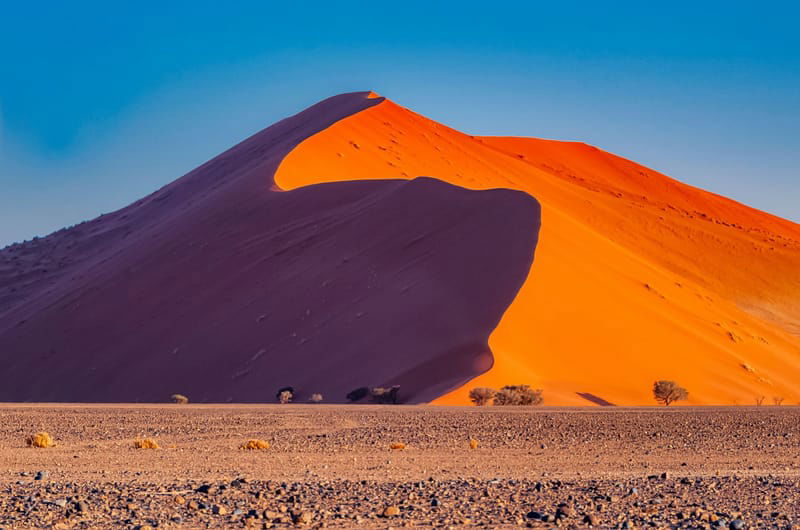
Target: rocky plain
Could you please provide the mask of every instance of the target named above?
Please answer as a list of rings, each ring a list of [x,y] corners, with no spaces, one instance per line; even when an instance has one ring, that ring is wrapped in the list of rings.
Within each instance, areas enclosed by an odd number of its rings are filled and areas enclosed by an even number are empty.
[[[391,528],[403,527],[566,528],[800,528],[800,408],[791,406],[594,408],[281,405],[17,405],[0,405],[0,528],[211,528],[336,527]],[[38,431],[49,431],[57,445],[49,448],[27,447],[26,437]],[[250,439],[267,441],[270,448],[249,450],[240,447]],[[158,449],[136,449],[133,442],[147,437],[157,442]]]

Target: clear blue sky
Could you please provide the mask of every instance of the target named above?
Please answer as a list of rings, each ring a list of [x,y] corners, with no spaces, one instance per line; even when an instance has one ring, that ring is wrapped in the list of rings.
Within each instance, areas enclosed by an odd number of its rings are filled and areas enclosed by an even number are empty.
[[[0,27],[0,245],[28,238],[117,209],[177,177],[254,132],[331,94],[371,89],[436,120],[470,133],[534,136],[585,141],[653,167],[679,179],[797,221],[800,215],[800,9],[791,2],[455,2],[213,2],[186,2],[5,2]]]

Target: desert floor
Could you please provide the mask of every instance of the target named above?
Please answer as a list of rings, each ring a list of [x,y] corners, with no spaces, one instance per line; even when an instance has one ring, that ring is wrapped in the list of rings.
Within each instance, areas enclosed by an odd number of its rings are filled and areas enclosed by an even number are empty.
[[[566,527],[673,528],[800,528],[800,408],[785,406],[710,408],[542,408],[298,405],[26,405],[0,404],[0,528],[56,527],[61,528],[269,527],[294,525],[384,528],[406,526]],[[57,446],[46,450],[26,447],[25,437],[43,429],[55,437]],[[270,449],[249,451],[238,447],[252,437],[269,441]],[[135,438],[154,437],[161,449],[134,449]],[[403,450],[389,448],[395,442],[407,444]],[[470,449],[470,438],[478,440],[478,448]]]

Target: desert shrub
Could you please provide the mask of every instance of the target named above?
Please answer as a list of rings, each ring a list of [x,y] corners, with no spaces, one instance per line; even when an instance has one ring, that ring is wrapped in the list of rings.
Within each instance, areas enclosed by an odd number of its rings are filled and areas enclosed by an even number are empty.
[[[314,403],[319,403],[323,401],[323,397],[322,394],[317,393],[313,393],[309,398],[309,402]]]
[[[773,402],[775,406],[780,406],[784,400],[784,397],[776,396],[777,397],[773,397]]]
[[[348,393],[346,397],[349,401],[354,402],[361,400],[365,397],[370,393],[370,389],[367,387],[360,387]]]
[[[688,399],[688,392],[685,388],[681,387],[674,381],[661,380],[655,382],[653,386],[653,393],[655,400],[668,406],[675,401]]]
[[[470,449],[477,449],[479,445],[479,443],[476,439],[472,438],[471,438],[469,442],[469,445]]]
[[[390,449],[395,450],[402,450],[406,449],[406,444],[402,442],[394,442],[390,444]]]
[[[172,402],[176,404],[188,404],[189,400],[187,396],[180,394],[173,394],[171,397]]]
[[[397,398],[400,387],[399,385],[395,385],[390,388],[375,387],[371,389],[370,393],[374,402],[384,404],[397,404]]]
[[[267,441],[259,439],[251,439],[241,445],[239,449],[248,450],[264,450],[269,449],[270,445]]]
[[[289,392],[290,401],[292,396],[293,396],[295,391],[293,387],[289,386],[287,386],[279,389],[276,394],[276,400],[281,403],[285,403],[282,400],[281,402],[282,396],[285,396],[285,392]]]
[[[293,393],[287,390],[283,390],[279,395],[279,402],[282,404],[287,404],[291,402],[293,397]]]
[[[55,446],[54,440],[49,433],[45,432],[40,432],[26,438],[26,442],[28,446],[38,448],[49,448]]]
[[[141,449],[159,449],[160,447],[156,440],[152,438],[145,438],[143,439],[138,439],[134,441],[134,448]]]
[[[532,389],[527,385],[506,385],[499,390],[494,396],[494,405],[505,406],[518,406],[541,405],[543,402],[543,390],[539,389]]]
[[[489,404],[496,394],[496,390],[491,388],[483,387],[477,387],[470,390],[469,395],[470,400],[477,406],[484,406]]]

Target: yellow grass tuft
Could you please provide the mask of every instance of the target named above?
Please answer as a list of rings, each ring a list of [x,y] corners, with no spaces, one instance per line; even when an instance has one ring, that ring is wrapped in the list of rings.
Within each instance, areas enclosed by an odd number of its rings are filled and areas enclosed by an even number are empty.
[[[264,450],[269,449],[270,445],[268,441],[257,439],[251,439],[241,445],[240,448],[246,450]]]
[[[469,445],[470,449],[477,449],[479,445],[479,443],[476,439],[472,438],[471,438],[469,442]]]
[[[406,444],[401,442],[394,442],[390,444],[390,449],[395,450],[405,450],[406,448]]]
[[[50,434],[46,432],[40,432],[33,435],[29,436],[26,440],[27,445],[32,447],[41,448],[49,448],[55,446],[54,441]]]
[[[134,448],[141,449],[159,449],[159,445],[158,445],[157,441],[151,438],[146,438],[142,439],[138,439],[134,441]]]

